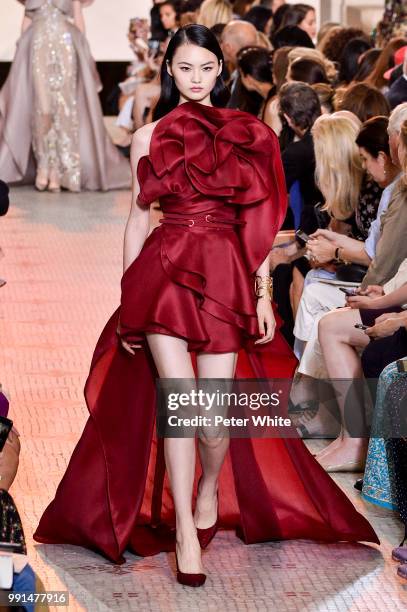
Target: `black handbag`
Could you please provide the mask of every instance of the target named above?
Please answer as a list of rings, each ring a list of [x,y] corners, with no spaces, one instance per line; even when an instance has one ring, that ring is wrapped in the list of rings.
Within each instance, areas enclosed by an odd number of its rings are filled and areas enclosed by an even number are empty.
[[[341,264],[337,266],[336,270],[336,274],[337,280],[344,282],[361,283],[367,271],[367,267],[359,264],[353,263],[347,264]]]

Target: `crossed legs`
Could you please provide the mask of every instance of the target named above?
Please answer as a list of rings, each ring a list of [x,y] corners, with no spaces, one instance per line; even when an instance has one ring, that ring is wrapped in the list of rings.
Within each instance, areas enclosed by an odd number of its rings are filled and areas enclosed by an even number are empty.
[[[350,436],[345,420],[345,402],[347,389],[343,389],[347,382],[350,389],[353,379],[362,379],[363,375],[360,357],[356,349],[364,349],[369,344],[369,338],[362,330],[356,329],[355,325],[361,323],[359,310],[344,308],[329,313],[322,318],[319,323],[319,341],[322,349],[328,376],[338,388],[337,399],[341,414],[342,428],[339,437],[321,452],[317,454],[317,458],[323,467],[363,461],[367,446],[367,440]],[[353,403],[355,411],[354,420],[358,420],[359,416],[356,412],[358,408],[356,396]]]

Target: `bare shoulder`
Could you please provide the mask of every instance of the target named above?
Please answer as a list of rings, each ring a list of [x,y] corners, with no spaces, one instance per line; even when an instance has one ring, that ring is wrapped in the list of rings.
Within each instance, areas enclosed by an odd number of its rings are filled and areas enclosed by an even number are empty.
[[[132,156],[139,157],[144,155],[148,155],[150,147],[151,138],[155,127],[158,123],[160,119],[153,122],[144,125],[135,131],[132,138],[131,148],[131,152]]]

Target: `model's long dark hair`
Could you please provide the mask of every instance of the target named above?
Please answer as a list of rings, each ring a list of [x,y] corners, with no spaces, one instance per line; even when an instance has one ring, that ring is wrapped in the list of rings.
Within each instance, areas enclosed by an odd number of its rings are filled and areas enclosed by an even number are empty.
[[[206,26],[195,24],[188,24],[178,30],[171,39],[168,46],[162,62],[161,71],[161,94],[153,113],[153,120],[159,119],[175,108],[179,103],[180,94],[173,78],[168,74],[167,67],[167,61],[171,64],[175,53],[178,47],[186,43],[190,43],[209,50],[218,58],[219,62],[224,62],[223,54],[219,44],[214,34]],[[210,95],[211,101],[214,106],[221,107],[225,107],[230,97],[230,93],[223,80],[222,75],[219,75],[216,80],[215,85]]]

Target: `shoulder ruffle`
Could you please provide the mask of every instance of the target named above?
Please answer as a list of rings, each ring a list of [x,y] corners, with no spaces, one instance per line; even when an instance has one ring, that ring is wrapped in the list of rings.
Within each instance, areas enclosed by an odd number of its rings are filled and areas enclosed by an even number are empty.
[[[155,128],[151,142],[149,159],[155,175],[161,179],[167,174],[173,173],[179,164],[184,164],[186,177],[197,191],[207,196],[214,195],[225,198],[226,203],[241,204],[251,204],[263,198],[270,187],[270,175],[263,172],[264,165],[271,156],[279,154],[279,147],[276,135],[268,126],[249,114],[238,111],[205,106],[199,103],[189,102],[180,105],[160,121]]]
[[[251,271],[263,261],[267,253],[266,243],[270,249],[274,238],[284,219],[287,205],[287,196],[278,140],[274,132],[264,123],[246,112],[208,106],[195,102],[188,102],[178,106],[161,120],[154,129],[150,144],[150,154],[139,161],[138,176],[141,190],[139,200],[146,205],[156,199],[177,194],[200,193],[205,197],[224,198],[224,203],[242,206],[239,215],[246,223],[240,235],[250,242],[257,242],[259,246],[243,245]]]

